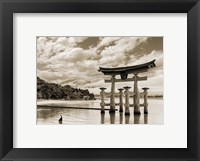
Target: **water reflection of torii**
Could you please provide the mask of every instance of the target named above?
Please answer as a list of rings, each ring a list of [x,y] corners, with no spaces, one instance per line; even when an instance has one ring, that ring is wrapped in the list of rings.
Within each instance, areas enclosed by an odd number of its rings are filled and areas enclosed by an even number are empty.
[[[138,81],[142,81],[147,80],[147,76],[143,77],[139,77],[138,74],[143,72],[147,72],[148,70],[149,69],[155,67],[155,59],[151,61],[146,63],[133,66],[122,67],[114,68],[109,68],[99,67],[98,71],[103,73],[105,75],[110,75],[112,79],[108,80],[105,80],[105,83],[111,83],[111,91],[110,93],[106,93],[105,90],[107,88],[100,88],[101,90],[101,108],[102,108],[101,112],[104,113],[105,111],[104,106],[110,106],[110,108],[109,112],[111,113],[115,112],[115,106],[118,105],[120,106],[120,112],[123,112],[123,104],[122,100],[123,94],[123,89],[118,89],[120,93],[115,93],[115,82],[123,82],[134,81],[133,92],[133,93],[128,90],[132,87],[124,87],[125,91],[126,100],[124,106],[125,104],[125,114],[128,115],[130,114],[129,110],[129,106],[133,106],[134,108],[134,114],[141,114],[139,106],[144,106],[144,113],[148,114],[147,103],[147,92],[148,88],[141,88],[145,91],[141,94],[144,96],[144,104],[140,104],[139,100],[140,94],[138,88]],[[108,104],[104,102],[104,96],[107,94],[110,96],[110,103],[108,103]],[[120,100],[119,104],[115,104],[115,96],[120,96]],[[129,96],[132,95],[133,97],[133,104],[129,104]],[[133,78],[128,78],[128,74],[134,74]],[[122,79],[116,79],[115,76],[120,74],[121,78]]]

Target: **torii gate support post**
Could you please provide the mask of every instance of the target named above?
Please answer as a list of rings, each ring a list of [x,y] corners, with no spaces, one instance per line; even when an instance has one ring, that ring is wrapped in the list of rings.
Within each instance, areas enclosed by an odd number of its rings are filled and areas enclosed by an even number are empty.
[[[123,124],[123,115],[124,114],[120,113],[120,118],[119,123],[122,124]]]
[[[105,122],[105,113],[101,113],[101,124],[104,124]]]
[[[111,90],[110,103],[110,108],[109,112],[111,113],[115,113],[115,75],[112,75],[111,80]]]
[[[138,76],[137,75],[139,74],[134,74],[134,98],[133,96],[134,100],[133,99],[134,103],[134,114],[139,114],[140,115],[141,114],[140,109],[139,95],[138,84]]]
[[[125,115],[125,124],[129,124],[130,119],[130,115]]]
[[[123,90],[125,89],[120,88],[119,90],[118,88],[120,96],[119,97],[119,112],[123,112]]]
[[[125,97],[125,105],[124,103],[125,107],[125,115],[130,115],[129,104],[129,90],[131,87],[126,86],[125,88],[124,86],[125,92],[124,91]]]
[[[144,114],[148,114],[148,104],[147,99],[148,95],[148,91],[146,91],[150,88],[145,88],[147,87],[141,89],[145,90],[143,91],[144,95]]]
[[[100,105],[101,107],[101,113],[105,113],[105,107],[104,109],[105,103],[104,101],[105,93],[106,88],[102,88],[104,87],[100,88],[101,92],[100,91],[101,101]]]

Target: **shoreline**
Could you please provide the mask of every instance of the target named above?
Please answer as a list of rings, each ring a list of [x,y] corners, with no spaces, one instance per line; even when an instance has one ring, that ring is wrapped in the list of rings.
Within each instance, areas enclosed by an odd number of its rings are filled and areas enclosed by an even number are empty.
[[[37,110],[39,106],[39,109],[50,108],[66,108],[75,109],[79,109],[94,110],[101,110],[101,108],[96,108],[82,107],[74,107],[59,105],[37,105]],[[111,109],[105,108],[105,110],[109,110]],[[116,108],[115,111],[118,111]]]

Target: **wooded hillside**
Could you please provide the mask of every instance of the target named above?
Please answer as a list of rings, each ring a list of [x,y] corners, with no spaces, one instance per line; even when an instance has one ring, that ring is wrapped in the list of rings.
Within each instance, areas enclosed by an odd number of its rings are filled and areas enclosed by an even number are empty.
[[[87,90],[74,88],[68,85],[64,86],[59,85],[54,83],[49,83],[43,80],[38,77],[37,78],[37,99],[57,99],[74,100],[94,100],[95,98],[93,93],[91,93]]]

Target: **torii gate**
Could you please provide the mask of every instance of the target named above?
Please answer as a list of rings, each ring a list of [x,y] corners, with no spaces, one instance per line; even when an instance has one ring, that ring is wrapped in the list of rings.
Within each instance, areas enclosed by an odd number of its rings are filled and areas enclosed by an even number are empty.
[[[141,114],[140,111],[139,95],[140,95],[138,88],[138,81],[142,81],[147,80],[147,76],[143,77],[139,77],[138,74],[143,72],[147,72],[150,68],[156,67],[155,63],[155,59],[151,61],[146,63],[133,66],[121,67],[113,68],[109,68],[99,67],[99,69],[98,71],[103,73],[105,75],[110,75],[111,77],[111,79],[109,80],[105,80],[105,83],[111,83],[110,103],[111,104],[105,104],[104,101],[104,95],[103,95],[105,88],[100,88],[102,91],[102,101],[101,106],[103,107],[106,105],[110,105],[110,109],[109,111],[110,113],[115,112],[115,95],[116,97],[115,90],[115,82],[123,82],[134,81],[133,91],[132,96],[133,94],[133,99],[134,105],[133,103],[134,109],[134,114]],[[129,91],[127,90],[131,87],[124,87],[125,89],[125,94],[128,95],[126,98],[128,98],[126,101],[125,105],[125,109],[126,108],[127,105],[129,107]],[[119,104],[119,106],[123,106],[122,103],[122,90],[124,89],[119,89],[120,99],[121,100]],[[144,92],[144,98],[145,98],[147,99],[147,92],[148,88],[143,88]],[[128,78],[128,74],[132,74],[134,75],[133,78]],[[121,79],[116,79],[115,77],[116,75],[120,75],[121,77]],[[144,99],[144,108],[146,103],[147,106],[147,100]],[[129,114],[129,110],[130,109],[126,109],[127,110],[128,110],[125,114]],[[122,108],[124,107],[120,107],[120,109]],[[104,113],[104,108],[103,111]]]

